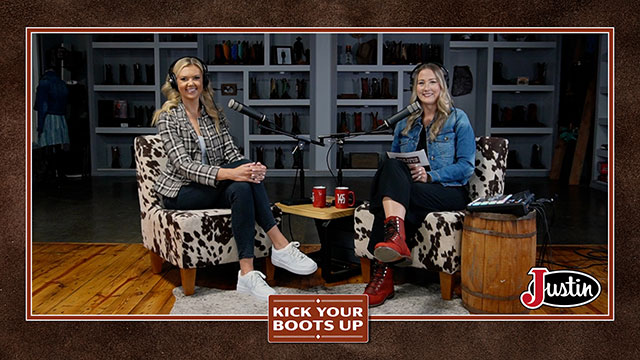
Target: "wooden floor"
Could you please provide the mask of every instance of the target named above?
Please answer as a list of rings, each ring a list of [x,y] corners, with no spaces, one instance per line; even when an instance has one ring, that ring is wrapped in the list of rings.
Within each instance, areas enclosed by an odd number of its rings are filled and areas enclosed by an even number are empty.
[[[177,268],[165,263],[161,274],[152,274],[147,250],[140,244],[91,244],[69,243],[34,243],[32,249],[32,314],[169,314],[175,300],[171,290],[180,285],[180,276]],[[538,314],[607,314],[607,266],[597,265],[581,270],[597,278],[602,286],[602,294],[592,303],[576,308],[553,308],[545,306],[531,313]],[[196,286],[234,290],[238,268],[236,263],[197,270]],[[578,256],[574,251],[585,253],[591,250],[606,250],[605,246],[569,246],[552,246],[552,261],[573,266],[589,266],[599,262]],[[318,271],[314,275],[301,277],[276,269],[275,278],[278,286],[306,288],[325,284]],[[409,282],[439,281],[437,274],[423,270],[410,268],[397,271],[394,278],[396,283]],[[329,285],[362,282],[362,276],[355,276],[347,280]],[[264,259],[256,259],[256,269],[264,271]],[[317,250],[317,245],[302,248],[306,252]],[[550,270],[560,269],[560,266],[549,266]],[[456,290],[459,297],[459,286]]]

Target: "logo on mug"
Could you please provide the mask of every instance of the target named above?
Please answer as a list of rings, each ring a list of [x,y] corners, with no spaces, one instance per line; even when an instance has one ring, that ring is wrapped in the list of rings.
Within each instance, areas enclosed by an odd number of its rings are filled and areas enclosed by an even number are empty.
[[[355,194],[352,190],[351,192],[348,187],[337,187],[335,190],[335,204],[336,208],[344,209],[355,205]],[[349,201],[349,197],[351,200]]]

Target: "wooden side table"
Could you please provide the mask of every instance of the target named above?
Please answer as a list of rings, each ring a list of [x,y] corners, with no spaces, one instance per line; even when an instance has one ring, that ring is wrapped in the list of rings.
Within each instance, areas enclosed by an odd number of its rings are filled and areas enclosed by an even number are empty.
[[[285,213],[314,219],[321,243],[319,267],[320,266],[323,279],[327,282],[334,282],[360,273],[360,267],[356,265],[332,259],[331,252],[332,242],[338,229],[344,229],[348,228],[353,232],[353,219],[355,208],[339,209],[333,206],[322,208],[315,208],[312,204],[292,205],[285,205],[279,202],[275,204]],[[332,201],[331,197],[327,197],[327,201]]]

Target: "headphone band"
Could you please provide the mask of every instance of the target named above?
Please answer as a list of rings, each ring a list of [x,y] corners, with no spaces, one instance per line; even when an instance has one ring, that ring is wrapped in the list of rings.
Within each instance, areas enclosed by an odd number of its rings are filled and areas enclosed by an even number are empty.
[[[177,62],[183,59],[188,58],[194,59],[199,62],[203,70],[203,87],[206,89],[209,83],[209,80],[207,75],[208,73],[207,65],[199,58],[195,56],[184,56],[177,59],[173,61],[170,65],[168,69],[169,83],[173,89],[178,90],[177,80],[176,75],[173,69]]]
[[[439,67],[443,74],[444,80],[448,87],[449,83],[449,73],[447,69],[441,64],[437,62],[430,62],[426,63],[418,63],[411,72],[410,77],[410,82],[411,80],[410,86],[412,89],[414,80],[417,75],[417,70],[423,66],[427,65],[432,64],[438,67]]]

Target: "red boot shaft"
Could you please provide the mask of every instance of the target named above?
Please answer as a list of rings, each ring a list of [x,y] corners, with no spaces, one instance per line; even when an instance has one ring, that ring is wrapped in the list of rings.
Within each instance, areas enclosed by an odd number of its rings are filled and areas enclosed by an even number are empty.
[[[369,298],[369,306],[372,307],[378,306],[384,303],[386,299],[390,299],[394,296],[393,273],[391,266],[380,262],[374,259],[371,279],[364,292]]]
[[[374,252],[374,256],[380,261],[386,263],[394,263],[400,261],[399,265],[404,266],[411,264],[411,254],[406,244],[404,220],[396,216],[389,216],[384,222],[385,234],[384,239],[385,241],[375,245]]]

